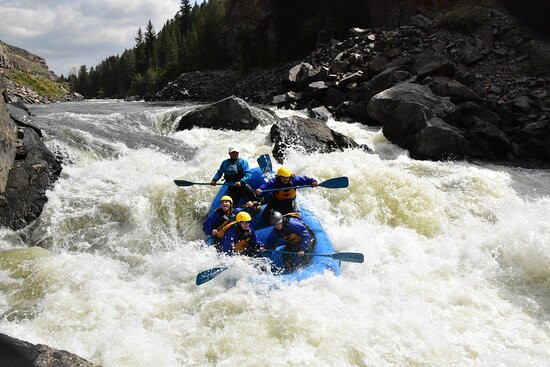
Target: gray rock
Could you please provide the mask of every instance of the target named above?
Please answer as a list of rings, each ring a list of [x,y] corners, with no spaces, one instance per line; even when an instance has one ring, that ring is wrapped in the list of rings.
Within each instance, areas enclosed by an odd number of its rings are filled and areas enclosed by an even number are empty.
[[[56,349],[40,344],[35,345],[15,338],[10,337],[4,334],[0,334],[0,359],[5,367],[97,367],[98,365],[93,364],[78,356],[63,350]]]
[[[457,103],[465,101],[471,101],[480,102],[481,98],[472,90],[461,83],[455,80],[445,77],[441,77],[436,76],[432,77],[429,77],[423,80],[422,84],[429,86],[432,91],[436,94],[440,96],[450,97],[452,102]]]
[[[274,144],[273,153],[274,157],[281,165],[284,161],[286,150],[290,147],[295,147],[303,149],[305,153],[316,152],[321,152],[325,153],[348,148],[354,148],[359,147],[357,143],[351,139],[341,134],[330,129],[324,121],[293,116],[283,120],[272,126],[270,134],[271,140]],[[367,146],[363,149],[369,150]]]
[[[349,70],[350,64],[349,62],[345,61],[339,61],[337,60],[332,63],[330,68],[331,72],[338,74],[347,72]]]
[[[437,117],[433,117],[426,122],[426,126],[416,133],[402,139],[399,144],[403,147],[409,150],[411,157],[415,159],[430,160],[462,159],[470,154],[470,152],[467,141],[462,134],[460,130],[446,123]]]
[[[304,62],[301,63],[291,68],[288,73],[288,81],[295,84],[300,84],[301,81],[305,79],[305,78],[308,74],[313,68],[311,64]]]
[[[186,130],[194,127],[198,127],[218,129],[243,130],[253,130],[260,124],[261,120],[254,115],[254,108],[250,106],[243,100],[234,96],[232,96],[217,102],[203,106],[181,117],[178,126],[175,130]]]
[[[312,108],[309,112],[310,117],[324,121],[326,121],[333,116],[332,115],[324,106],[320,106],[318,107]]]
[[[434,110],[448,111],[444,113],[450,113],[455,109],[453,104],[434,95],[428,87],[410,83],[402,83],[377,94],[370,100],[368,107],[368,112],[371,117],[383,124],[383,133],[390,140],[394,142],[399,142],[403,137],[417,133],[422,129],[427,126],[427,121],[436,116]]]
[[[453,77],[456,71],[454,65],[447,61],[441,56],[428,54],[423,54],[418,57],[413,65],[412,69],[414,74],[417,74],[419,79],[429,76],[440,76]]]
[[[368,102],[363,100],[356,103],[352,102],[348,102],[341,105],[336,112],[337,117],[344,118],[349,118],[355,121],[371,126],[380,126],[380,122],[377,121],[370,117],[368,113]]]
[[[47,199],[45,193],[57,179],[61,171],[61,163],[46,147],[35,131],[29,128],[19,128],[23,136],[23,144],[18,151],[9,173],[3,198],[0,202],[0,224],[16,230],[24,227],[39,216]]]
[[[0,194],[4,193],[8,178],[8,174],[12,166],[16,151],[16,142],[17,138],[16,133],[16,125],[11,119],[5,106],[4,97],[0,92]]]

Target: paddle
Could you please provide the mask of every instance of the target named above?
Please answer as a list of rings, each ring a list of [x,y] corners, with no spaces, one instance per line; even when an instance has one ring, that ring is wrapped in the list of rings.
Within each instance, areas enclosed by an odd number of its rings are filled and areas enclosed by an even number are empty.
[[[327,254],[305,253],[304,252],[304,256],[315,256],[330,257],[334,259],[346,262],[363,263],[364,261],[364,256],[362,253],[340,252],[342,253]],[[266,250],[266,252],[278,253],[285,254],[296,254],[296,252],[284,251],[270,250]]]
[[[211,183],[200,182],[200,183],[183,180],[174,180],[174,182],[177,186],[188,187],[186,186],[199,185],[211,185]],[[227,183],[216,183],[216,185],[224,185]]]
[[[263,173],[271,173],[272,171],[272,165],[271,160],[269,154],[264,154],[257,158],[257,162],[260,168]]]
[[[197,274],[196,279],[196,285],[198,286],[214,278],[222,272],[228,269],[228,267],[215,267],[201,272]]]
[[[318,186],[326,188],[336,189],[339,188],[345,188],[349,186],[349,181],[348,177],[338,177],[336,178],[332,178],[318,184]],[[295,186],[278,188],[262,190],[262,193],[279,191],[282,190],[296,189],[305,188],[311,188],[311,185],[304,185],[302,186]]]
[[[315,256],[330,257],[336,260],[347,262],[362,263],[364,262],[364,256],[362,253],[340,252],[342,253],[327,254],[305,253],[304,252],[304,256]],[[214,278],[224,271],[228,269],[228,267],[213,267],[215,268],[208,269],[197,274],[196,279],[196,284],[197,286],[207,282]],[[286,254],[296,254],[296,252],[285,251],[269,250],[265,250],[265,252],[277,253]]]

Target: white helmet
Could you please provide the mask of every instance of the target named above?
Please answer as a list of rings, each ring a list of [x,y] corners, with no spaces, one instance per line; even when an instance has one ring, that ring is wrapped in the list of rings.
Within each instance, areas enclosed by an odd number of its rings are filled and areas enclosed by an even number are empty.
[[[234,146],[230,146],[228,150],[228,153],[231,154],[233,152],[237,152],[237,153],[239,152],[238,148]]]

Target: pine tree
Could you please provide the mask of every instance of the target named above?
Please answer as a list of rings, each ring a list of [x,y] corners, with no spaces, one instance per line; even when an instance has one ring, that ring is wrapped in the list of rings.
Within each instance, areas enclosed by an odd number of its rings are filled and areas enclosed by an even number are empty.
[[[135,68],[137,73],[144,76],[147,69],[147,57],[145,40],[142,31],[140,27],[135,38],[136,43],[135,50]]]
[[[184,35],[188,32],[190,24],[189,23],[191,10],[192,10],[189,0],[181,0],[180,8],[179,13],[179,23],[180,35]]]
[[[78,75],[76,82],[75,89],[77,92],[88,98],[93,97],[92,92],[90,89],[90,82],[89,75],[87,69],[85,65],[82,65],[79,70]]]
[[[156,34],[153,26],[150,19],[147,24],[144,37],[145,37],[145,45],[146,55],[147,69],[153,68],[157,66],[157,61],[155,51],[155,40]]]

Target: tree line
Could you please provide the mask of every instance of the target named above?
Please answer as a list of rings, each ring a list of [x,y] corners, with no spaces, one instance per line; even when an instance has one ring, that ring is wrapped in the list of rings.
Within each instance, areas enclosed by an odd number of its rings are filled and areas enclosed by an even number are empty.
[[[181,0],[179,12],[166,22],[157,34],[150,20],[143,30],[138,28],[135,38],[135,46],[119,55],[108,57],[90,70],[83,64],[76,74],[71,74],[67,77],[62,76],[61,80],[69,83],[73,90],[88,98],[119,98],[131,95],[143,96],[155,92],[184,72],[197,70],[232,69],[247,72],[255,68],[265,68],[307,55],[322,39],[345,36],[350,26],[362,26],[368,23],[368,0],[265,0],[257,2],[244,2],[240,0],[206,0],[200,4],[191,5],[189,0]],[[248,14],[252,8],[253,15]],[[256,14],[262,11],[266,14]]]

